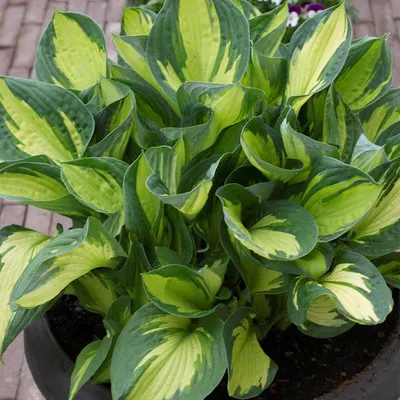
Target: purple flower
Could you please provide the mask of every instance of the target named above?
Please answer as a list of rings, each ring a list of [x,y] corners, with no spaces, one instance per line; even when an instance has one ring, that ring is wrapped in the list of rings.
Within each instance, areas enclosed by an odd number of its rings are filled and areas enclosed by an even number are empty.
[[[302,8],[301,7],[297,5],[292,5],[294,6],[289,6],[289,13],[295,12],[296,13],[299,15],[301,15],[302,11]]]
[[[306,10],[307,12],[314,11],[316,13],[320,11],[321,11],[325,10],[325,6],[322,4],[316,3],[318,4],[309,4],[306,6]]]

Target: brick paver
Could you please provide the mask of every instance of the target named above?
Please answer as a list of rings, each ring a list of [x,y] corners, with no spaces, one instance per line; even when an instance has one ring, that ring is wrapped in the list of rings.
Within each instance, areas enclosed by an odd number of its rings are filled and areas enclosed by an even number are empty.
[[[112,46],[111,35],[119,33],[119,22],[125,0],[0,0],[0,75],[5,75],[35,78],[33,67],[36,44],[41,34],[51,19],[54,10],[87,13],[105,29],[107,45],[111,59],[116,59],[116,53]],[[400,86],[400,0],[354,0],[355,5],[359,8],[360,24],[354,26],[354,37],[382,35],[387,32],[391,34],[389,38],[393,54],[394,85]],[[0,400],[44,400],[36,387],[30,374],[24,356],[22,335],[10,347],[4,356],[5,365],[0,364]],[[71,225],[70,219],[33,207],[21,205],[0,199],[0,227],[10,224],[20,224],[45,233],[54,234],[59,223],[67,230]]]

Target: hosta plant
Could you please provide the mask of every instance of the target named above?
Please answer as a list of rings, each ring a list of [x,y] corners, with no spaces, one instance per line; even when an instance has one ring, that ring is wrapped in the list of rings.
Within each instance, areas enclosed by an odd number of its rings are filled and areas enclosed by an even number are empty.
[[[386,37],[352,40],[352,29],[343,3],[322,12],[302,24],[288,45],[281,44],[287,26],[288,10],[286,3],[269,13],[255,16],[246,2],[226,0],[167,0],[158,16],[144,8],[124,9],[121,35],[112,38],[119,55],[118,65],[107,58],[104,36],[99,27],[84,14],[55,13],[37,48],[36,81],[5,77],[0,78],[0,196],[72,217],[73,228],[50,237],[19,226],[8,226],[0,232],[0,349],[2,353],[23,328],[46,312],[62,294],[75,294],[87,310],[103,315],[107,335],[82,349],[72,376],[70,400],[91,377],[95,383],[111,382],[114,400],[205,399],[227,374],[228,395],[237,398],[255,398],[271,384],[279,366],[263,351],[260,343],[271,329],[283,329],[292,324],[309,337],[332,337],[351,329],[354,324],[368,325],[382,323],[393,308],[391,285],[399,288],[400,242],[400,90],[391,88],[391,56]]]

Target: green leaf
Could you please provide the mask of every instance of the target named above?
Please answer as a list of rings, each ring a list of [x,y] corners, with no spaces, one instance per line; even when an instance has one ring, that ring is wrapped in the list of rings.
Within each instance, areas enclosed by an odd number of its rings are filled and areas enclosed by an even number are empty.
[[[136,7],[131,8],[123,8],[123,15],[121,25],[121,35],[126,36],[131,36],[148,35],[150,32],[152,26],[157,15],[152,11],[148,9],[144,8]]]
[[[340,72],[346,60],[351,42],[352,29],[343,3],[319,13],[314,18],[310,18],[297,29],[291,40],[288,48],[290,61],[286,93],[286,97],[297,113],[303,104],[314,94],[331,84]]]
[[[114,158],[103,157],[99,158],[84,158],[61,164],[62,174],[62,178],[67,188],[77,199],[91,208],[102,213],[111,214],[118,212],[124,206],[123,197],[123,191],[122,187],[123,183],[124,175],[128,168],[127,164]]]
[[[9,200],[31,205],[61,214],[73,217],[87,216],[97,214],[82,204],[71,195],[65,187],[60,176],[61,171],[59,167],[53,164],[45,157],[39,157],[31,157],[15,162],[2,163],[0,166],[0,197]]]
[[[17,305],[24,308],[33,308],[53,299],[69,284],[93,269],[101,267],[116,268],[119,258],[127,255],[118,243],[95,218],[90,217],[83,228],[78,228],[67,231],[53,238],[26,267],[15,285],[10,298],[11,307],[15,310]]]
[[[254,18],[255,17],[261,14],[257,7],[253,6],[253,4],[247,0],[232,0],[232,1],[243,13],[246,17],[248,19]]]
[[[395,252],[373,260],[373,263],[378,269],[388,284],[389,284],[398,289],[400,289],[400,252]]]
[[[94,126],[94,121],[90,112],[78,98],[69,91],[52,85],[31,80],[3,77],[0,81],[0,161],[9,161],[18,160],[33,155],[46,155],[55,162],[68,161],[81,156],[84,152],[93,134]]]
[[[249,250],[242,245],[240,241],[236,239],[232,233],[221,220],[220,235],[222,244],[225,251],[229,256],[241,275],[247,287],[250,296],[262,293],[269,294],[279,294],[287,291],[287,275],[283,274],[281,271],[267,268],[257,259],[251,254]]]
[[[190,399],[197,400],[204,399],[218,384],[226,371],[226,362],[224,352],[222,334],[222,321],[214,314],[204,318],[193,320],[167,314],[150,304],[143,307],[134,314],[123,330],[117,343],[112,360],[111,370],[112,390],[113,400],[133,400],[138,398],[159,400],[176,399]]]
[[[375,266],[360,254],[344,251],[336,258],[336,264],[332,271],[317,282],[305,277],[296,277],[288,299],[288,309],[292,322],[301,326],[306,321],[313,323],[305,325],[302,330],[307,332],[307,328],[311,328],[311,335],[317,334],[319,330],[322,335],[337,335],[350,327],[347,320],[366,325],[375,325],[383,322],[392,309],[393,305],[392,295],[383,278]]]
[[[400,134],[397,135],[387,140],[384,147],[386,155],[389,160],[394,160],[399,157],[400,157]]]
[[[301,200],[302,205],[314,218],[318,226],[319,241],[326,242],[333,240],[349,230],[369,211],[375,202],[381,190],[381,186],[377,184],[370,176],[358,169],[347,165],[337,160],[327,157],[323,157],[313,169],[309,178],[307,186]]]
[[[351,109],[344,101],[333,85],[329,90],[326,98],[323,122],[323,131],[321,140],[324,142],[337,147],[339,152],[340,158],[343,162],[350,162],[353,151],[359,138],[363,133],[363,128],[359,119]]]
[[[199,266],[200,268],[198,274],[202,277],[211,293],[216,296],[220,289],[223,283],[229,260],[229,258],[224,252],[220,252],[209,257],[203,260]]]
[[[38,45],[36,57],[35,70],[38,80],[62,86],[68,89],[72,89],[80,91],[88,88],[97,83],[100,75],[105,76],[107,71],[107,60],[105,39],[101,28],[92,20],[88,17],[84,15],[76,13],[63,13],[55,12]]]
[[[245,125],[241,134],[241,143],[243,150],[251,164],[264,174],[268,179],[273,180],[277,179],[286,182],[300,173],[304,169],[303,165],[300,161],[290,160],[285,157],[282,138],[270,127],[264,122],[262,116],[258,116],[253,118]]]
[[[347,104],[355,111],[362,109],[384,95],[390,89],[392,78],[392,56],[388,44],[386,35],[379,38],[367,37],[353,42],[346,62],[334,85]]]
[[[266,201],[248,208],[252,201],[252,195],[244,188],[236,184],[230,184],[218,189],[217,194],[222,203],[225,223],[242,245],[259,255],[268,259],[283,260],[293,260],[308,254],[316,245],[318,233],[317,226],[312,216],[302,207],[289,201],[283,200]]]
[[[30,262],[49,241],[48,236],[35,231],[13,225],[10,225],[0,230],[0,358],[8,346],[24,328],[28,324],[39,317],[45,309],[36,308],[31,310],[26,310],[20,309],[12,311],[9,304],[11,294],[16,282],[26,269]]]
[[[194,318],[199,318],[210,314],[214,311],[215,297],[212,293],[206,281],[201,274],[185,266],[172,264],[147,273],[142,275],[144,286],[147,294],[151,300],[156,306],[169,314]]]
[[[368,139],[372,142],[378,142],[381,134],[393,124],[398,122],[400,118],[400,88],[393,88],[381,98],[360,112],[359,116],[362,122],[365,133]]]
[[[382,166],[386,170],[382,177],[383,187],[378,199],[365,217],[354,227],[354,231],[351,236],[350,246],[356,251],[368,256],[381,256],[390,253],[399,249],[400,233],[400,159],[397,159],[392,162]],[[374,177],[379,179],[379,176]]]
[[[238,8],[232,6],[230,0],[196,0],[190,3],[177,0],[167,0],[157,18],[149,36],[147,55],[150,68],[156,80],[170,98],[174,100],[176,96],[176,92],[181,84],[188,81],[196,81],[226,84],[230,84],[240,81],[246,70],[250,53],[250,43],[248,23],[245,17]]]
[[[368,140],[366,136],[363,133],[359,138],[355,147],[353,153],[351,161],[351,165],[360,169],[366,172],[368,172],[374,168],[388,161],[386,155],[385,151],[385,147],[378,146]]]
[[[224,324],[223,333],[224,340],[228,363],[228,387],[229,395],[235,398],[242,399],[252,398],[257,396],[263,392],[272,382],[278,369],[277,365],[264,352],[258,341],[256,333],[253,324],[253,320],[256,315],[253,309],[247,307],[243,307],[236,310],[228,319]]]

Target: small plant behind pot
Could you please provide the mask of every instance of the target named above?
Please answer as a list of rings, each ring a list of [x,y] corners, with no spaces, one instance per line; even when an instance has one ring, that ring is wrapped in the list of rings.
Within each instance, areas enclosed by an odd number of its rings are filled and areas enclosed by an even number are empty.
[[[113,37],[120,59],[120,66],[107,59],[104,36],[97,24],[82,14],[56,12],[38,45],[36,64],[37,81],[0,77],[0,197],[40,207],[73,218],[73,228],[50,237],[16,225],[1,229],[0,312],[0,348],[2,353],[24,327],[44,314],[62,294],[75,294],[87,310],[103,315],[107,336],[88,345],[79,355],[71,381],[70,400],[92,376],[97,383],[111,382],[114,400],[203,399],[213,391],[228,370],[227,390],[232,398],[256,398],[273,382],[278,366],[259,345],[272,327],[284,329],[291,324],[310,337],[325,338],[342,334],[357,324],[374,325],[384,322],[394,305],[389,285],[399,287],[400,237],[400,89],[391,89],[391,56],[386,37],[351,40],[352,29],[343,4],[323,11],[302,24],[288,45],[280,44],[287,27],[288,5],[247,20],[251,5],[241,11],[228,0],[167,1],[159,15],[143,8],[124,9],[121,36]]]

